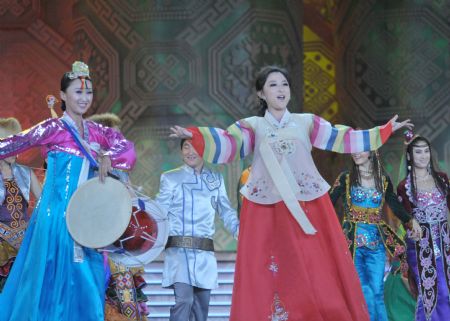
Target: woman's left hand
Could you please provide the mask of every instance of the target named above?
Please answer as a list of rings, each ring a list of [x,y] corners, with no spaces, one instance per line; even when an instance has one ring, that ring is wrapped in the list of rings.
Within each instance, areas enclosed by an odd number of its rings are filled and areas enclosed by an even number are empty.
[[[112,171],[111,160],[109,156],[103,155],[99,155],[98,159],[99,165],[99,177],[101,182],[104,182],[106,177],[107,177],[108,173]]]
[[[390,121],[392,125],[392,128],[393,132],[404,127],[405,127],[411,130],[413,129],[414,125],[409,118],[402,122],[397,122],[398,116],[399,115],[395,115]]]
[[[412,225],[410,233],[410,238],[411,238],[416,241],[420,240],[422,237],[422,231],[420,226],[416,219],[412,219]]]

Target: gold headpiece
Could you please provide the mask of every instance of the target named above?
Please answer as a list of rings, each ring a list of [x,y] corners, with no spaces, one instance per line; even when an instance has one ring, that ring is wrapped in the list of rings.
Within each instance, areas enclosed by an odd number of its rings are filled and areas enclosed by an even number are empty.
[[[75,61],[72,65],[72,71],[68,73],[68,77],[71,79],[82,78],[88,78],[90,77],[89,73],[89,69],[88,65],[83,62],[79,61]]]
[[[85,79],[90,77],[89,73],[89,69],[88,65],[83,62],[79,61],[75,61],[72,65],[72,71],[67,73],[70,80],[71,79],[77,79],[77,78],[81,80],[81,89],[85,89],[86,85]]]

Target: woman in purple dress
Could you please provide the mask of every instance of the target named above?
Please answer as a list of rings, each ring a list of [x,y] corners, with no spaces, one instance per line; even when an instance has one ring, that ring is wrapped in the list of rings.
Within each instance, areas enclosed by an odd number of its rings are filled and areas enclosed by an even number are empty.
[[[432,159],[430,142],[423,137],[406,132],[406,141],[407,177],[398,185],[398,195],[404,206],[420,224],[422,231],[422,238],[417,241],[407,238],[407,254],[411,275],[416,285],[418,294],[415,321],[442,321],[450,319],[450,232],[448,224],[448,216],[450,205],[450,187],[447,175],[436,171]]]

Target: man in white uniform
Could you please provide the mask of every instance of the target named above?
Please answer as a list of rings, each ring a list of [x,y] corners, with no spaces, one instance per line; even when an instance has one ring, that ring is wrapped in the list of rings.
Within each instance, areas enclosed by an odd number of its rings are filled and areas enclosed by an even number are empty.
[[[217,263],[214,253],[213,237],[215,230],[214,221],[216,212],[222,218],[225,226],[236,239],[238,234],[239,223],[235,209],[231,205],[227,195],[222,175],[204,167],[203,160],[194,149],[189,140],[182,140],[181,145],[181,154],[185,164],[179,168],[163,173],[160,182],[160,189],[156,201],[167,210],[170,229],[168,241],[165,252],[165,261],[163,275],[163,287],[169,287],[174,289],[175,297],[175,304],[170,311],[170,321],[185,321],[190,320],[203,321],[207,320],[211,288],[217,288]]]

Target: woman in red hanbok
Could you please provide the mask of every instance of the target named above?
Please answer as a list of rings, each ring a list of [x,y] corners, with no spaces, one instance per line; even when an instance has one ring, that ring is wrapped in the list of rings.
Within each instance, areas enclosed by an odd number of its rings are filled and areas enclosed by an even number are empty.
[[[328,194],[329,186],[317,170],[311,155],[312,146],[322,149],[344,153],[352,153],[376,149],[386,141],[393,131],[401,127],[412,125],[407,121],[398,124],[395,117],[385,125],[368,130],[357,131],[345,126],[335,127],[323,119],[312,114],[292,114],[287,110],[290,94],[288,75],[284,69],[270,66],[262,69],[257,77],[256,88],[261,104],[263,117],[251,117],[238,121],[226,130],[203,127],[185,129],[178,126],[172,128],[172,137],[191,138],[193,146],[205,160],[214,163],[227,163],[253,153],[252,170],[248,180],[241,190],[244,197],[242,208],[231,314],[230,321],[287,321],[368,321],[369,317],[359,281],[345,240]]]

